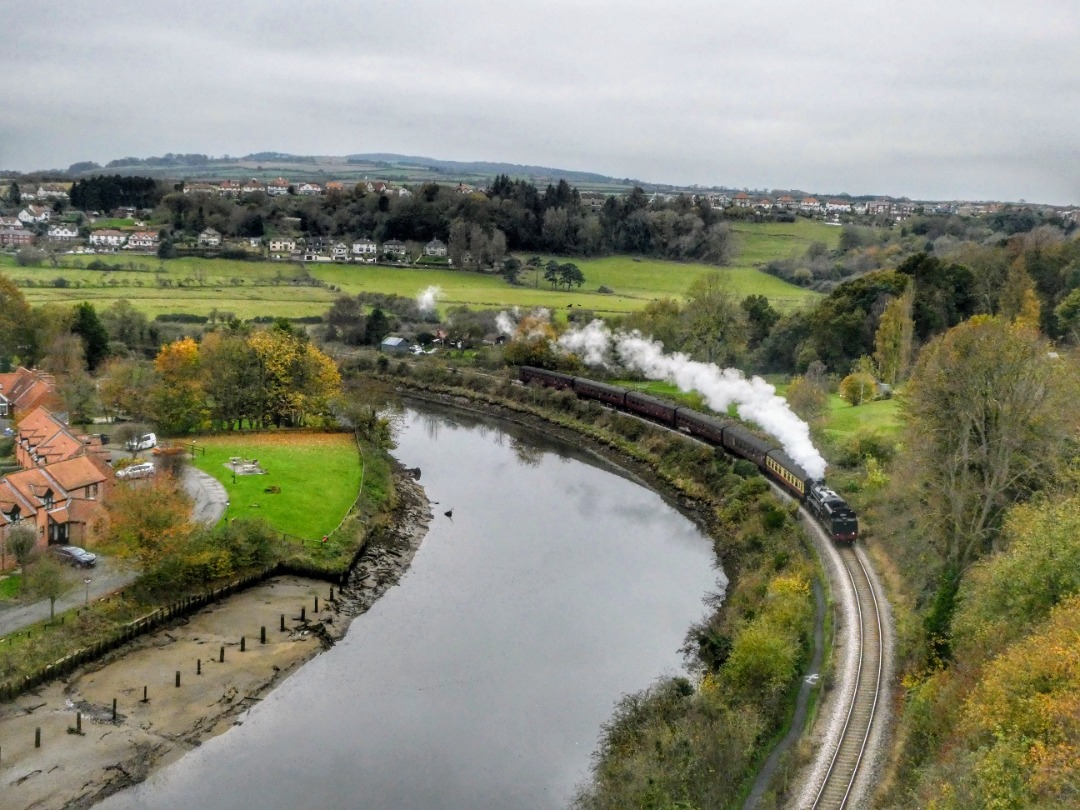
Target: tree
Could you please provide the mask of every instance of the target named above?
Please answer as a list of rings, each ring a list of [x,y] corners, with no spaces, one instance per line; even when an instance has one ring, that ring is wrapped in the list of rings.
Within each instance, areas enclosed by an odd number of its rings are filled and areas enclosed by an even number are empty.
[[[51,556],[44,555],[32,565],[28,577],[28,585],[30,592],[40,597],[49,599],[50,605],[50,621],[55,617],[55,601],[70,591],[75,586],[75,577],[70,567]]]
[[[151,393],[157,382],[157,377],[153,364],[145,360],[112,358],[105,363],[98,382],[98,392],[101,403],[106,412],[115,421],[116,417],[125,416],[140,421],[145,421],[150,417],[152,410]]]
[[[582,272],[574,263],[562,263],[558,269],[558,276],[560,283],[565,284],[568,291],[572,285],[580,287],[585,280]]]
[[[187,433],[205,424],[207,411],[199,367],[198,346],[192,338],[184,338],[162,347],[155,360],[154,366],[159,378],[151,394],[152,412],[159,427],[166,433],[177,434]]]
[[[768,298],[763,295],[750,295],[743,299],[740,305],[747,315],[749,328],[748,342],[751,348],[758,346],[768,335],[771,329],[780,318],[780,313],[770,305]]]
[[[81,337],[84,345],[87,367],[92,373],[98,367],[108,354],[109,335],[92,305],[86,301],[74,307],[75,316],[71,331]]]
[[[876,382],[874,376],[865,371],[857,370],[844,378],[839,385],[839,396],[853,406],[856,406],[871,399],[876,389]]]
[[[688,352],[696,359],[724,366],[738,365],[746,354],[749,331],[747,316],[720,273],[711,273],[696,279],[687,292],[687,300],[680,317],[680,332],[679,349]]]
[[[813,421],[825,411],[828,401],[828,394],[816,378],[808,374],[804,376],[797,376],[792,379],[788,387],[786,394],[787,401],[796,414],[807,421]]]
[[[1071,366],[1051,353],[1049,344],[1036,333],[996,317],[976,316],[929,343],[921,353],[904,401],[909,433],[906,441],[916,468],[924,515],[941,558],[947,567],[960,571],[995,546],[1002,513],[1006,507],[1049,484],[1070,452],[1069,436],[1076,421],[1077,385]]]
[[[15,558],[20,567],[24,568],[30,563],[36,544],[36,535],[34,530],[31,526],[23,525],[17,525],[9,529],[6,540],[6,548]]]
[[[121,557],[136,561],[146,574],[182,552],[195,531],[190,523],[191,503],[178,482],[167,476],[159,478],[144,479],[115,487],[105,506],[104,515],[95,522],[92,530],[95,538],[113,543]]]
[[[0,274],[0,368],[6,360],[9,363],[16,361],[29,365],[36,360],[39,343],[34,314],[30,306],[21,292],[6,275]]]
[[[909,283],[903,294],[889,302],[881,316],[875,336],[875,350],[874,357],[883,381],[891,385],[895,385],[906,378],[912,359],[914,331],[914,323],[912,315],[914,299],[914,285]]]
[[[5,200],[7,204],[12,207],[20,206],[22,198],[20,188],[17,182],[12,182],[9,186]]]
[[[390,333],[391,329],[389,319],[380,307],[375,307],[367,319],[365,330],[365,342],[369,345],[379,345],[384,338]]]

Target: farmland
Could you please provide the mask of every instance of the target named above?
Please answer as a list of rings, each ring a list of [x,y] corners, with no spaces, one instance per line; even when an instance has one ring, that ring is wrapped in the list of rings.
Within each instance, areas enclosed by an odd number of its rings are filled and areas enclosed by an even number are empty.
[[[553,290],[533,271],[523,273],[520,286],[510,286],[500,276],[433,268],[320,263],[298,264],[264,261],[186,258],[161,260],[153,256],[108,255],[60,257],[60,266],[19,267],[12,256],[0,256],[0,269],[15,281],[31,303],[90,301],[101,308],[124,298],[150,317],[171,311],[206,315],[215,308],[245,319],[264,315],[297,317],[323,314],[340,291],[345,293],[378,292],[412,297],[430,285],[442,288],[441,307],[465,305],[478,309],[545,306],[555,309],[578,307],[602,314],[619,314],[635,311],[657,297],[680,297],[698,277],[716,270],[725,276],[735,295],[765,294],[776,307],[786,312],[816,298],[817,294],[761,272],[758,267],[767,261],[803,252],[815,240],[835,248],[839,229],[815,221],[801,220],[794,223],[743,223],[733,226],[740,249],[732,266],[717,268],[708,265],[621,256],[574,260],[586,278],[579,289]],[[113,270],[87,269],[94,260],[120,268]],[[596,292],[602,285],[614,291],[608,295]]]

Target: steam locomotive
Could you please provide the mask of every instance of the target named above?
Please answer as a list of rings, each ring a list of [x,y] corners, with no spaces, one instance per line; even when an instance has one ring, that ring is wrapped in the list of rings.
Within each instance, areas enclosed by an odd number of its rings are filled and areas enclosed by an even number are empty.
[[[524,365],[520,369],[520,380],[527,384],[533,382],[549,387],[574,391],[580,397],[595,400],[657,422],[665,426],[688,434],[752,462],[794,497],[801,501],[834,541],[840,543],[855,544],[858,534],[857,515],[840,496],[821,481],[812,478],[789,456],[780,448],[762,439],[734,421],[710,416],[643,393],[584,378]]]

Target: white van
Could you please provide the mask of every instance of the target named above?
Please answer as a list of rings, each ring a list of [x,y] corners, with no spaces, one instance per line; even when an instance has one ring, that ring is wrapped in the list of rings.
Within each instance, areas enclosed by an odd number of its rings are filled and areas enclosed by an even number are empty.
[[[152,449],[157,446],[156,436],[153,432],[130,439],[127,443],[127,450],[135,452]]]

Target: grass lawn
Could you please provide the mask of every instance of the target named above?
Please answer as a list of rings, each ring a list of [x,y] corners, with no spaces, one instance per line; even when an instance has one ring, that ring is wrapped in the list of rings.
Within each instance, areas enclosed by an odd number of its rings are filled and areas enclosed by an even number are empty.
[[[873,401],[854,406],[850,405],[835,394],[829,396],[828,408],[822,427],[824,432],[834,438],[840,438],[852,435],[859,431],[870,431],[892,436],[899,432],[901,428],[899,402],[895,399]]]
[[[357,498],[361,476],[361,465],[353,436],[348,433],[273,432],[253,434],[227,434],[196,438],[197,446],[204,448],[195,458],[195,466],[217,478],[225,487],[231,501],[224,518],[263,518],[276,529],[315,542],[336,528]],[[257,460],[266,475],[234,476],[226,464],[233,457]],[[271,486],[280,487],[280,493],[265,492]]]
[[[9,600],[13,599],[19,595],[21,587],[21,575],[17,574],[12,574],[0,579],[0,601]]]

